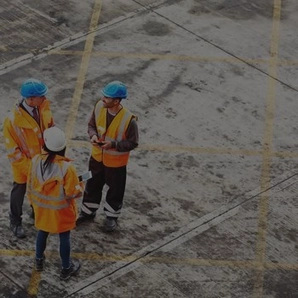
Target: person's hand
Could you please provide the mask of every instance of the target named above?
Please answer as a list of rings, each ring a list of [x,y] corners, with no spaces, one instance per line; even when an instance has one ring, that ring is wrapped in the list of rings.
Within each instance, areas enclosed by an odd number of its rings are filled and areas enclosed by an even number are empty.
[[[93,145],[98,145],[96,144],[100,141],[99,140],[97,135],[93,135],[90,140],[90,141],[92,144]]]
[[[112,142],[110,141],[102,141],[103,145],[100,146],[101,148],[107,150],[111,148],[112,148]]]

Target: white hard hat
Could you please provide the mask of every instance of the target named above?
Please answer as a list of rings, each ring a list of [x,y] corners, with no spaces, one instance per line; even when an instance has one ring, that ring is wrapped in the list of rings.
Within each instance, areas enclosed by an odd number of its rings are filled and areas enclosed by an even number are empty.
[[[59,128],[55,126],[53,127],[51,127],[45,130],[43,136],[46,147],[50,150],[54,152],[58,152],[62,150],[66,147],[66,138],[64,132]]]

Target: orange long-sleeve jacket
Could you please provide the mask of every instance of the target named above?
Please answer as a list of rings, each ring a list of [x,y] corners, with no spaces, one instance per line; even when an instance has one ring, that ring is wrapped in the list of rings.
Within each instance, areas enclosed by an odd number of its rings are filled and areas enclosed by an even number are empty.
[[[77,208],[76,199],[82,195],[83,187],[83,183],[79,181],[75,167],[73,166],[68,158],[62,156],[56,155],[52,163],[45,168],[44,163],[48,155],[49,154],[41,154],[34,157],[31,162],[29,169],[27,184],[27,195],[32,206],[33,206],[35,215],[35,227],[40,230],[52,233],[60,233],[71,230],[75,227],[78,212]]]
[[[54,125],[52,114],[50,108],[50,102],[46,99],[39,108],[40,121],[39,125],[32,116],[20,106],[21,101],[16,104],[11,116],[5,118],[3,125],[3,132],[5,140],[5,144],[7,151],[7,156],[11,164],[14,181],[18,183],[26,183],[27,179],[27,174],[30,160],[37,154],[40,154],[44,144],[43,137],[43,131],[48,128]]]

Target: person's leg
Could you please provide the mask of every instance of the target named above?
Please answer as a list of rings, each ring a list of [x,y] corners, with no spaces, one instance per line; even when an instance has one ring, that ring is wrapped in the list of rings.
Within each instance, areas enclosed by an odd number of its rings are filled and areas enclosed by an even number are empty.
[[[23,230],[22,225],[22,209],[25,195],[26,191],[26,183],[22,184],[17,183],[13,181],[13,185],[10,196],[10,210],[9,214],[10,222],[10,228],[13,232],[14,235],[18,238],[24,238],[27,236],[26,235]]]
[[[47,240],[49,233],[41,230],[39,230],[37,234],[36,243],[36,259],[43,259],[44,257],[44,252],[46,248],[47,242]]]
[[[77,225],[87,219],[92,219],[96,216],[96,212],[99,208],[102,196],[102,190],[105,183],[104,176],[104,168],[102,163],[95,160],[91,157],[89,163],[89,169],[92,173],[92,178],[87,181],[86,184],[83,196],[83,198],[80,210],[80,215],[77,221]]]
[[[35,269],[38,271],[42,271],[45,258],[44,252],[46,248],[47,240],[49,233],[44,231],[39,230],[37,234],[36,243],[36,250],[35,265]]]
[[[68,231],[59,234],[60,242],[60,255],[62,263],[62,268],[60,274],[60,279],[65,280],[66,280],[77,273],[79,271],[80,267],[80,263],[77,261],[72,261],[70,258],[70,249],[71,251],[70,244],[70,231]]]
[[[105,205],[104,206],[104,211],[107,217],[111,217],[118,218],[122,209],[125,190],[126,182],[127,171],[126,170],[126,166],[118,168],[111,168],[105,167],[105,177],[106,183],[109,188],[107,192]]]
[[[25,195],[26,191],[26,183],[22,184],[17,183],[13,181],[13,185],[10,196],[10,212],[9,214],[10,218],[10,222],[15,225],[21,225],[22,221],[22,209]]]
[[[117,226],[117,220],[120,214],[123,205],[123,201],[126,183],[126,166],[118,168],[105,168],[106,178],[106,182],[109,187],[106,197],[106,201],[104,206],[104,210],[106,217],[104,224],[105,229],[107,232],[111,232],[115,230]]]
[[[59,252],[60,250],[60,255],[62,263],[62,268],[69,268],[71,264],[70,259],[70,231],[67,231],[59,234],[60,242],[60,247]]]

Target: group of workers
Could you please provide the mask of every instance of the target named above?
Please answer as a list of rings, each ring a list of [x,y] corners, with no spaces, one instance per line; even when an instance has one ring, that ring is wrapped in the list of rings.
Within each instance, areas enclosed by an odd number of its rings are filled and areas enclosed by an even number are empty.
[[[92,176],[85,183],[80,180],[76,170],[70,159],[65,156],[67,140],[63,131],[55,125],[50,106],[50,102],[47,98],[48,88],[42,81],[35,79],[29,79],[23,82],[20,91],[21,97],[14,107],[12,114],[5,119],[3,125],[3,131],[8,158],[11,165],[13,177],[13,183],[10,195],[10,209],[9,214],[10,228],[14,236],[21,239],[26,237],[22,222],[22,212],[25,194],[29,200],[37,231],[35,261],[35,268],[38,272],[43,270],[45,261],[45,252],[48,235],[52,233],[59,234],[60,243],[59,249],[62,265],[60,272],[60,279],[66,280],[77,273],[80,268],[80,262],[71,259],[70,231],[83,222],[93,220],[100,206],[103,187],[108,186],[103,209],[105,214],[104,227],[107,232],[113,232],[118,226],[117,221],[122,209],[126,183],[127,167],[130,151],[137,147],[139,141],[137,121],[137,117],[122,105],[122,99],[127,98],[127,88],[125,84],[119,81],[113,81],[104,86],[101,92],[101,98],[96,101],[88,123],[88,133],[92,147],[91,155],[89,161],[89,170]],[[77,210],[76,199],[83,196],[80,211]]]

